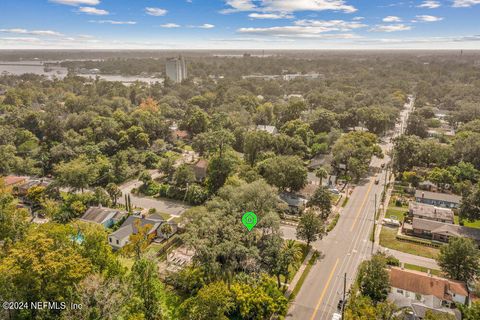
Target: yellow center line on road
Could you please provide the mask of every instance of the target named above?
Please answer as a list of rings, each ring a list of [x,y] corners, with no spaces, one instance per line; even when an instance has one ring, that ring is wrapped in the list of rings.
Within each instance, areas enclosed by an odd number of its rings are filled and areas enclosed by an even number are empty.
[[[315,317],[317,313],[323,299],[329,286],[332,279],[335,271],[339,262],[339,258],[337,258],[336,262],[329,276],[326,284],[322,292],[318,302],[316,306],[313,314],[310,319],[311,320],[313,320]]]
[[[366,194],[364,198],[361,206],[357,212],[355,218],[354,222],[351,227],[350,232],[352,232],[357,222],[359,216],[365,206],[367,200],[372,188],[374,180],[372,178],[372,181],[371,181],[368,189]]]

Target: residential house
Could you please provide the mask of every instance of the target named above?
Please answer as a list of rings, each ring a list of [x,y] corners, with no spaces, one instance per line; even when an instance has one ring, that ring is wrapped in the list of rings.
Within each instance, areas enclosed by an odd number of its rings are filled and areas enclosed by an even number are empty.
[[[388,299],[392,301],[399,307],[410,307],[417,316],[411,319],[422,319],[428,309],[433,310],[439,313],[448,313],[456,316],[457,312],[452,309],[456,303],[461,304],[469,304],[469,295],[467,286],[464,282],[452,280],[432,275],[433,274],[393,267],[389,271],[391,290]]]
[[[79,220],[89,222],[100,224],[106,228],[112,227],[116,223],[117,223],[127,216],[127,212],[116,209],[109,208],[99,206],[101,207],[91,207],[87,209],[87,210]]]
[[[30,188],[37,187],[47,187],[52,183],[52,179],[47,179],[43,178],[41,179],[36,179],[28,180],[25,182],[16,186],[15,186],[14,190],[18,196],[25,196]]]
[[[277,134],[278,132],[277,128],[275,126],[265,125],[257,125],[256,130],[258,131],[262,131],[267,132],[273,135]]]
[[[189,133],[187,131],[183,130],[176,130],[172,131],[172,137],[173,141],[182,140],[188,140],[190,137]]]
[[[461,202],[461,196],[445,193],[433,192],[420,190],[416,190],[415,197],[416,202],[428,204],[440,207],[451,208],[458,208]]]
[[[108,238],[109,244],[115,249],[119,249],[125,246],[129,241],[130,236],[138,232],[137,224],[143,227],[148,225],[150,228],[147,234],[154,234],[154,238],[164,239],[168,238],[177,231],[177,224],[163,220],[160,216],[154,214],[146,218],[143,216],[129,216],[123,223],[119,229],[109,235]],[[172,234],[167,235],[162,233],[161,229],[161,225],[167,223],[172,227]]]
[[[453,224],[454,222],[454,213],[451,209],[447,208],[437,207],[433,205],[411,201],[409,204],[409,216],[412,217],[436,221]]]
[[[289,210],[293,213],[302,213],[305,208],[307,204],[308,200],[302,196],[296,194],[284,192],[279,195],[280,199],[287,203]]]
[[[450,237],[460,237],[472,239],[480,245],[480,229],[456,225],[449,223],[417,218],[414,217],[411,224],[405,222],[403,225],[402,230],[405,234],[425,238],[432,240],[444,242],[448,242]]]
[[[439,189],[438,188],[437,185],[432,182],[428,180],[426,180],[421,182],[420,182],[418,186],[419,189],[424,190],[435,192]]]
[[[197,181],[201,181],[205,180],[207,175],[208,161],[204,159],[200,159],[193,167],[193,172],[194,170],[195,176]]]
[[[10,187],[12,188],[18,186],[27,182],[28,181],[28,177],[24,176],[16,176],[10,175],[3,178],[3,182],[5,187]]]

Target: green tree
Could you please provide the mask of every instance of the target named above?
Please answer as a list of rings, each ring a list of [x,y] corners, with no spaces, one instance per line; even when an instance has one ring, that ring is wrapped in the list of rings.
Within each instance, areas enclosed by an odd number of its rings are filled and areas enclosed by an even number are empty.
[[[295,240],[285,240],[282,247],[281,251],[280,260],[282,273],[284,276],[287,283],[290,279],[290,268],[296,266],[301,263],[302,249],[299,245]]]
[[[322,186],[323,182],[324,181],[322,180],[327,178],[329,173],[327,169],[324,167],[320,167],[315,170],[315,175],[320,181],[320,186]]]
[[[173,179],[175,186],[179,187],[180,188],[186,188],[187,186],[195,181],[195,174],[191,166],[185,164],[181,164],[176,170],[174,174]]]
[[[295,156],[277,156],[265,160],[259,163],[257,167],[258,171],[265,179],[270,184],[278,187],[279,189],[284,190],[288,189],[291,191],[297,191],[301,189],[305,186],[307,178],[307,171],[302,162],[301,159]]]
[[[461,305],[459,305],[459,309],[461,310],[462,315],[462,319],[467,320],[473,320],[480,319],[480,302],[476,301],[469,306]]]
[[[426,138],[428,135],[428,127],[424,118],[419,115],[418,113],[414,112],[409,116],[407,123],[406,133],[410,135],[415,135],[421,138]]]
[[[471,221],[480,220],[480,188],[478,185],[475,187],[470,189],[464,193],[460,207],[459,214],[461,219],[467,219]]]
[[[181,318],[187,320],[225,320],[229,319],[227,316],[234,307],[234,303],[232,295],[227,286],[223,281],[218,281],[207,285],[198,291],[198,293],[194,296],[189,298],[182,303],[180,307]]]
[[[465,238],[451,238],[448,244],[441,247],[440,252],[437,258],[437,261],[443,272],[453,279],[468,282],[477,276],[480,271],[480,251],[473,240]]]
[[[371,260],[365,262],[360,268],[358,279],[359,286],[362,294],[369,297],[374,303],[383,302],[387,297],[390,289],[389,276],[387,269],[386,260],[384,256],[380,254],[375,254]]]
[[[64,162],[54,167],[57,179],[59,181],[60,185],[70,187],[74,189],[83,191],[86,187],[87,188],[93,184],[97,178],[98,171],[97,167],[93,164],[89,162],[85,155],[83,155],[69,162]]]
[[[208,114],[199,108],[197,107],[193,107],[188,113],[188,115],[185,122],[185,126],[188,131],[192,134],[194,135],[207,131],[210,121]]]
[[[72,301],[75,294],[75,286],[90,273],[92,266],[89,260],[83,257],[77,250],[75,242],[71,240],[74,235],[72,227],[48,223],[31,229],[22,240],[14,244],[0,261],[0,283],[7,283],[9,287],[0,289],[0,294],[3,298],[12,301],[23,301],[27,302],[46,301]],[[26,311],[25,318],[33,319],[38,311],[30,309]],[[45,310],[45,318],[52,318],[56,310]],[[6,289],[9,291],[1,292]]]
[[[15,242],[20,239],[24,236],[28,228],[29,224],[29,214],[25,209],[21,209],[17,208],[17,202],[10,192],[0,186],[0,240],[10,242]]]
[[[442,168],[440,168],[436,167],[431,170],[428,175],[428,179],[439,186],[441,190],[445,190],[445,185],[449,184],[452,185],[454,181],[454,177],[449,170]]]
[[[132,287],[136,296],[140,301],[139,308],[146,320],[160,320],[162,317],[162,305],[164,293],[164,289],[158,274],[157,265],[154,261],[143,258],[136,261],[132,267],[130,278]]]
[[[237,281],[232,284],[231,289],[233,295],[236,308],[234,315],[241,319],[249,319],[256,320],[269,319],[273,316],[277,316],[286,313],[288,306],[288,302],[283,293],[277,286],[274,279],[263,275],[259,280],[249,277],[242,281]]]
[[[326,233],[324,224],[322,220],[315,212],[311,210],[307,210],[301,217],[299,222],[297,226],[296,233],[297,238],[306,241],[308,247],[310,248],[310,244],[318,239],[321,239]]]
[[[323,220],[327,219],[331,212],[332,208],[332,197],[330,192],[327,187],[323,186],[319,186],[315,191],[315,192],[307,204],[308,207],[315,207],[319,209],[320,211],[320,215]]]
[[[137,260],[141,259],[143,253],[151,242],[155,236],[155,234],[150,232],[153,226],[149,224],[142,225],[140,219],[136,219],[134,222],[134,227],[137,233],[132,233],[129,238],[129,241],[122,249],[125,254],[129,255],[133,255]]]
[[[377,138],[374,134],[366,132],[351,132],[346,134],[345,134],[338,139],[332,149],[333,156],[334,158],[333,163],[337,170],[343,169],[346,175],[357,180],[358,180],[367,172],[372,156],[383,157],[382,151],[380,147],[377,143]]]
[[[117,205],[117,200],[122,196],[122,192],[116,183],[110,183],[106,186],[106,190],[110,197],[114,207]]]
[[[453,320],[457,319],[455,315],[446,313],[444,312],[435,312],[431,310],[427,310],[425,314],[424,320]]]
[[[256,162],[261,152],[270,151],[273,147],[273,141],[274,139],[272,135],[266,132],[262,131],[250,131],[245,134],[244,141],[244,146],[243,148],[245,159],[249,164],[253,166]]]
[[[206,183],[210,193],[214,193],[223,186],[227,179],[233,171],[238,160],[234,155],[230,154],[222,157],[220,156],[215,156],[210,159],[208,163],[207,174],[207,179]]]

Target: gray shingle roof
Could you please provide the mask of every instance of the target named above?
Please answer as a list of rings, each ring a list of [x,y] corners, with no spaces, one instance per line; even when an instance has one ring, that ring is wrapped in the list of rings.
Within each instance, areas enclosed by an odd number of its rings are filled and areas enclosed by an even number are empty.
[[[414,229],[426,230],[434,234],[440,234],[448,236],[461,237],[469,238],[480,242],[480,229],[472,228],[435,221],[417,218],[413,218],[412,225]]]
[[[84,214],[80,219],[81,220],[102,224],[108,220],[114,218],[118,218],[123,214],[120,210],[103,207],[90,207]]]
[[[452,203],[457,203],[458,205],[461,201],[461,196],[456,195],[452,194],[433,192],[420,190],[416,190],[415,197],[418,198],[432,199],[433,200],[444,201]]]

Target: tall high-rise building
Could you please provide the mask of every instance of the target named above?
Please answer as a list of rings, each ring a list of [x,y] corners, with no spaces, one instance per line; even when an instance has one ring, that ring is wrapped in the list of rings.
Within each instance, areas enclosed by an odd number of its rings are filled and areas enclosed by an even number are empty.
[[[171,58],[167,59],[166,66],[166,74],[169,79],[176,83],[180,83],[185,79],[187,78],[187,71],[185,59],[181,56],[177,58]]]

